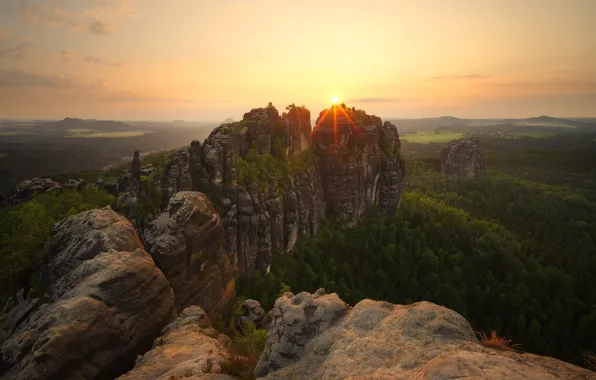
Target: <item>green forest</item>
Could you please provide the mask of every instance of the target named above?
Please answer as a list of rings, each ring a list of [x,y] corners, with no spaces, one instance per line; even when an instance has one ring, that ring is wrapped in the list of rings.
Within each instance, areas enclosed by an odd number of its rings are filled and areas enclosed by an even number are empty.
[[[483,178],[453,180],[444,178],[438,172],[438,160],[407,160],[407,182],[398,215],[386,217],[372,209],[358,227],[346,229],[336,222],[325,221],[317,237],[302,239],[292,255],[276,254],[269,274],[263,278],[259,273],[239,276],[238,295],[256,298],[269,310],[280,293],[288,290],[313,292],[320,287],[339,294],[345,301],[353,305],[365,297],[402,304],[425,300],[452,308],[467,318],[476,331],[493,332],[512,340],[523,351],[552,356],[581,365],[584,352],[596,350],[596,283],[592,275],[596,272],[596,204],[571,187],[539,183],[493,171]]]
[[[313,292],[322,287],[353,305],[365,298],[404,304],[425,300],[449,307],[462,314],[477,332],[493,331],[517,344],[520,350],[555,357],[584,366],[583,353],[596,351],[596,246],[596,162],[594,142],[586,145],[586,138],[562,135],[551,139],[510,140],[483,138],[481,145],[488,169],[487,176],[470,179],[449,179],[439,175],[438,144],[404,143],[400,151],[391,146],[383,147],[386,155],[401,155],[407,162],[403,197],[397,215],[386,216],[371,208],[357,227],[346,229],[340,221],[324,220],[316,238],[302,238],[293,253],[275,253],[269,274],[240,274],[237,278],[237,296],[257,299],[268,311],[282,292]],[[41,293],[37,276],[42,253],[53,225],[69,215],[109,205],[117,209],[114,197],[89,185],[83,191],[41,195],[26,203],[6,210],[0,216],[0,303],[22,289],[31,296]],[[271,154],[260,154],[253,148],[245,158],[234,161],[240,182],[262,183],[272,179],[279,181],[305,163],[316,159],[311,150],[286,158],[276,140]],[[90,182],[99,175],[115,179],[123,166],[102,173],[91,171],[76,174]],[[144,157],[143,164],[151,163],[161,171],[167,153]]]

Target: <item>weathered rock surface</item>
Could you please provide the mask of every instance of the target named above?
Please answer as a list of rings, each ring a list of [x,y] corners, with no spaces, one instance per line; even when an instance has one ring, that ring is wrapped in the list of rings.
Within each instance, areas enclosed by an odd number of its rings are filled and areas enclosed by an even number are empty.
[[[392,213],[397,209],[401,196],[401,184],[404,174],[404,163],[399,154],[400,142],[396,127],[388,122],[382,123],[380,118],[367,114],[363,111],[338,106],[321,112],[312,135],[312,143],[317,147],[317,151],[321,158],[318,165],[321,175],[327,206],[342,216],[348,225],[356,224],[368,208],[379,203],[383,212]]]
[[[441,174],[448,176],[463,178],[471,178],[480,175],[486,175],[485,163],[482,155],[479,150],[479,139],[475,137],[456,140],[452,140],[447,147],[441,150]]]
[[[163,193],[167,199],[180,191],[192,190],[206,193],[220,215],[225,233],[225,248],[228,253],[232,267],[242,272],[257,269],[265,273],[270,267],[272,253],[292,251],[300,236],[312,236],[317,233],[321,219],[334,213],[344,218],[348,225],[355,224],[369,207],[378,204],[383,212],[393,213],[399,205],[404,167],[398,151],[400,145],[396,127],[389,123],[383,124],[380,119],[357,110],[338,107],[322,112],[311,137],[310,113],[305,107],[288,106],[282,117],[272,105],[264,108],[256,108],[245,114],[242,121],[223,124],[212,132],[203,144],[195,140],[187,150],[179,150],[166,165]],[[246,157],[252,147],[260,154],[285,155],[289,161],[299,161],[292,171],[284,174],[284,178],[260,183],[239,180],[235,160]],[[334,114],[338,129],[334,128]]]
[[[11,196],[8,203],[14,206],[30,200],[36,195],[56,191],[62,191],[62,185],[48,178],[34,178],[30,180],[26,180],[17,185],[12,196]]]
[[[322,289],[313,294],[303,293],[296,295],[287,293],[276,301],[272,324],[267,337],[267,343],[254,374],[267,380],[282,379],[405,379],[545,379],[596,379],[596,373],[552,358],[486,348],[478,342],[470,325],[461,315],[447,308],[426,302],[421,302],[409,305],[394,305],[386,302],[363,300],[351,309],[340,300],[336,294],[326,295]]]
[[[261,322],[264,320],[266,314],[264,310],[258,301],[251,299],[247,299],[242,302],[241,306],[243,314],[249,319],[254,322],[257,327],[260,327]]]
[[[167,210],[150,223],[143,236],[146,248],[166,277],[174,290],[177,310],[181,311],[185,306],[198,305],[205,309],[212,316],[217,312],[221,312],[228,308],[233,301],[234,293],[233,273],[229,258],[224,249],[225,237],[219,214],[205,195],[199,192],[183,191],[175,194],[170,200]]]
[[[178,149],[167,162],[164,169],[163,180],[163,191],[167,199],[179,191],[192,191],[192,181],[189,168],[190,160],[190,153],[188,149]]]
[[[42,269],[42,286],[46,291],[45,300],[21,309],[25,314],[18,317],[9,336],[0,347],[0,374],[5,379],[112,379],[132,365],[136,357],[150,348],[152,340],[175,316],[173,292],[162,272],[156,267],[150,255],[146,253],[130,222],[107,207],[103,209],[89,211],[67,218],[54,227]]]
[[[222,374],[220,363],[229,357],[228,348],[231,342],[229,337],[219,333],[213,328],[205,312],[199,306],[192,306],[185,309],[178,318],[167,326],[163,331],[161,336],[156,339],[151,350],[138,359],[134,368],[118,379],[125,380],[166,380],[183,378],[213,380],[233,380],[230,376]]]

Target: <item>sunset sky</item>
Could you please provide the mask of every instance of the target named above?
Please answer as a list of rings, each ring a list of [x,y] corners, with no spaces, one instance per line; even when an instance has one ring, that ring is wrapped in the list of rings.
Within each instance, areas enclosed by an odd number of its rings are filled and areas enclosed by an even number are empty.
[[[347,103],[384,117],[429,117],[447,115],[462,117],[526,117],[544,114],[569,117],[596,116],[596,0],[300,0],[26,0],[0,1],[0,118],[58,118],[71,117],[134,120],[222,120],[228,117],[238,119],[243,112],[271,101],[281,109],[289,103],[305,104],[314,114],[327,105],[334,94]]]

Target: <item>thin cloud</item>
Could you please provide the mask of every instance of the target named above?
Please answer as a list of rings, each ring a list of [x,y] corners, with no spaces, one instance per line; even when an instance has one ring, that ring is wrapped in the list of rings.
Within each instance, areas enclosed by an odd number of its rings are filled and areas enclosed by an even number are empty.
[[[369,97],[366,97],[362,98],[357,98],[347,99],[346,101],[350,102],[369,103],[393,103],[402,101],[402,99],[394,98],[383,98]]]
[[[173,98],[161,97],[157,97],[141,95],[130,92],[117,92],[101,97],[100,100],[104,102],[125,103],[157,102],[182,103],[189,103],[196,102],[196,100],[192,99]]]
[[[121,67],[126,63],[122,61],[108,61],[102,58],[95,56],[87,56],[83,58],[87,63],[92,64],[98,65],[99,64],[103,64],[107,66],[116,67]]]
[[[15,87],[63,89],[91,89],[99,86],[96,84],[85,83],[77,78],[66,75],[53,75],[39,74],[17,69],[6,69],[4,70],[0,70],[0,87]]]
[[[0,40],[3,39],[8,39],[9,35],[10,37],[10,33],[9,31],[4,29],[0,29]]]
[[[63,61],[68,62],[75,58],[77,55],[77,53],[71,50],[63,49],[64,50],[60,50],[60,54]]]
[[[438,76],[431,78],[434,80],[471,80],[486,79],[491,77],[491,75],[479,74],[466,74],[462,75],[448,75]]]
[[[89,32],[93,34],[104,35],[104,36],[109,34],[113,31],[114,27],[112,25],[100,20],[96,20],[89,25]]]
[[[32,44],[27,42],[22,42],[11,47],[0,50],[0,58],[11,58],[19,60],[23,60],[27,58],[34,49]]]
[[[19,9],[21,18],[30,23],[47,27],[56,28],[67,28],[102,36],[108,35],[117,27],[107,19],[119,14],[125,14],[135,12],[129,7],[124,5],[125,2],[119,1],[102,0],[98,5],[80,12],[76,12],[72,10],[46,4],[30,4],[24,1],[19,2]]]
[[[496,87],[524,87],[529,85],[529,83],[527,82],[507,82],[503,83],[497,83],[493,85]]]
[[[92,64],[100,64],[102,61],[102,59],[98,57],[94,56],[87,56],[83,58],[85,59],[85,61]]]

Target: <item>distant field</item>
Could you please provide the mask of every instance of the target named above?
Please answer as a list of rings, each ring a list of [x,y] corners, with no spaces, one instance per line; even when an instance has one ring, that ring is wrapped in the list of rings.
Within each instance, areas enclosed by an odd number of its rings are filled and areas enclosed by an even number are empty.
[[[90,134],[95,132],[96,131],[92,129],[80,128],[72,128],[74,129],[70,129],[66,130],[72,135],[73,134]]]
[[[564,122],[547,122],[549,121],[543,122],[520,122],[516,121],[513,125],[520,126],[528,126],[545,127],[562,128],[577,129],[577,126],[563,123]]]
[[[525,137],[538,138],[546,138],[551,137],[556,135],[556,133],[550,132],[512,132],[514,133],[510,133],[517,138]]]
[[[142,131],[128,131],[124,132],[108,132],[90,133],[86,132],[76,133],[65,137],[72,138],[121,138],[138,137],[152,132]]]
[[[10,136],[25,135],[29,135],[32,133],[28,132],[12,131],[0,131],[0,136]]]
[[[452,140],[461,138],[465,135],[463,133],[451,131],[446,131],[437,133],[433,130],[431,131],[420,131],[415,134],[409,134],[400,136],[401,139],[406,140],[413,143],[419,143],[423,144],[432,143],[443,143],[452,141]]]

